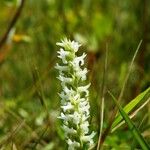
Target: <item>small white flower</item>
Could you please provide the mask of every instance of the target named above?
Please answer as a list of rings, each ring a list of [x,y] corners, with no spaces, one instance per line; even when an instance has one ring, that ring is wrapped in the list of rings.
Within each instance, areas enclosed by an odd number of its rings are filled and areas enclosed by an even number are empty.
[[[74,108],[72,104],[70,102],[68,103],[64,106],[61,106],[61,107],[65,113],[67,110],[72,110]]]
[[[84,133],[84,134],[88,134],[89,130],[89,125],[88,121],[84,121],[80,126],[80,127]]]
[[[62,66],[57,63],[56,64],[55,68],[62,72],[63,71],[68,71],[69,70],[68,66]]]
[[[89,141],[91,146],[92,144],[93,146],[93,137],[94,137],[96,133],[94,132],[93,132],[89,135],[85,135],[81,137],[82,140],[86,142]]]
[[[71,44],[71,48],[76,52],[77,52],[79,48],[81,45],[77,43],[79,42],[72,41]]]
[[[67,141],[69,148],[68,146],[68,150],[77,150],[75,149],[80,147],[80,143],[75,141],[73,141],[70,139],[67,140]]]
[[[60,93],[57,94],[61,97],[60,98],[64,100],[64,99],[68,99],[68,95],[66,95],[63,91]]]
[[[73,79],[68,77],[65,77],[61,75],[58,76],[60,77],[56,77],[61,81],[62,81],[61,84],[63,87],[67,84],[65,83],[71,83]]]
[[[82,65],[80,66],[84,65],[84,59],[86,56],[86,54],[84,52],[81,56],[77,57],[74,58],[73,63],[74,66],[79,66]]]
[[[70,95],[73,94],[74,91],[71,89],[69,89],[66,85],[65,87],[64,85],[63,90],[65,93]]]
[[[76,75],[77,75],[77,77],[83,81],[86,80],[86,76],[87,72],[88,72],[86,68],[85,67],[82,71],[82,69],[79,71],[78,71]]]
[[[85,114],[83,114],[82,117],[82,123],[88,119],[89,117],[89,115]]]
[[[64,120],[64,121],[68,121],[68,118],[63,114],[65,113],[61,113],[59,117],[57,118]]]
[[[72,134],[72,135],[77,133],[77,131],[75,129],[71,128],[67,127],[69,126],[64,125],[62,126],[65,131],[66,136],[68,134]]]
[[[77,113],[79,112],[74,112],[73,119],[73,123],[77,125],[80,123],[81,119],[81,114]]]
[[[89,84],[85,86],[81,86],[77,88],[79,93],[83,93],[82,92],[86,93],[86,95],[87,97],[89,93],[88,88],[89,88],[91,84],[89,82]]]
[[[89,115],[89,111],[90,105],[88,103],[87,105],[83,107],[79,107],[79,112],[82,112],[87,114],[88,115]]]
[[[60,51],[56,52],[59,54],[58,57],[59,58],[61,58],[63,63],[66,64],[67,62],[66,58],[70,53],[67,51],[63,51],[65,50],[61,48]]]

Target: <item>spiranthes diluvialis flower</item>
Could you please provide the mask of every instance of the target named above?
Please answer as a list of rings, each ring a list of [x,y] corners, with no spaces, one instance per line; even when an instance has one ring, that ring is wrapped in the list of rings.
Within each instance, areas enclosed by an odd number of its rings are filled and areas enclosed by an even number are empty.
[[[56,53],[58,53],[58,58],[60,58],[62,62],[56,64],[55,68],[59,70],[59,74],[58,78],[61,82],[62,90],[60,94],[59,92],[59,95],[61,99],[61,107],[62,111],[59,117],[62,121],[63,123],[62,127],[64,131],[67,144],[68,144],[68,149],[71,150],[82,149],[87,149],[91,147],[94,143],[93,140],[94,135],[95,137],[95,132],[90,133],[89,128],[89,124],[88,119],[90,116],[89,108],[90,108],[89,102],[88,97],[89,99],[89,93],[88,89],[90,85],[91,84],[85,85],[86,77],[86,75],[88,71],[87,69],[83,67],[84,63],[84,57],[85,59],[86,55],[84,52],[80,57],[76,54],[78,50],[81,45],[76,42],[65,39],[60,42],[61,43],[56,43],[56,45],[60,46],[60,50]]]

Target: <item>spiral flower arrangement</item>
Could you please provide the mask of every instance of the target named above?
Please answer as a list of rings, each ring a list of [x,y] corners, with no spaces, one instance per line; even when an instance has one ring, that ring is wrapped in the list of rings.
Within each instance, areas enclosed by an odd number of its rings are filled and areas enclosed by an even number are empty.
[[[59,94],[59,95],[61,99],[61,107],[62,111],[59,117],[62,121],[63,125],[62,126],[68,146],[68,150],[84,149],[88,149],[94,144],[93,139],[94,135],[95,137],[95,132],[88,133],[90,132],[89,127],[89,123],[88,118],[90,117],[90,113],[89,111],[90,107],[88,97],[89,99],[89,93],[88,89],[90,86],[90,84],[85,85],[86,79],[86,75],[88,71],[87,68],[83,67],[84,63],[84,59],[86,56],[85,52],[81,56],[77,56],[77,53],[81,45],[77,42],[68,40],[69,39],[65,39],[60,42],[55,44],[59,46],[60,46],[60,50],[56,53],[58,53],[58,58],[60,58],[62,62],[56,64],[55,68],[59,70],[59,74],[58,78],[61,82],[62,90]]]

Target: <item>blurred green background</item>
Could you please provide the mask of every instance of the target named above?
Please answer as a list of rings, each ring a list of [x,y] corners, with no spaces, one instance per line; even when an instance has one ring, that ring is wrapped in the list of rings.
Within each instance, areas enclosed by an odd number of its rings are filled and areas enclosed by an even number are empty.
[[[62,150],[66,149],[63,133],[60,127],[61,124],[57,118],[60,112],[60,100],[57,93],[61,90],[59,83],[56,78],[58,74],[54,67],[57,60],[57,49],[56,43],[65,37],[75,40],[82,44],[80,52],[87,52],[86,65],[89,70],[88,78],[91,83],[90,93],[91,115],[92,113],[91,121],[92,127],[95,131],[99,131],[99,122],[100,102],[104,63],[106,51],[108,48],[108,64],[106,76],[106,87],[112,91],[116,97],[118,97],[126,75],[128,71],[128,67],[135,51],[140,41],[143,40],[132,70],[122,101],[123,106],[145,89],[150,86],[150,8],[150,1],[148,0],[65,0],[25,0],[21,14],[18,18],[17,22],[9,34],[7,40],[0,49],[0,148],[18,150],[28,149],[49,150],[53,149]],[[125,126],[108,136],[104,144],[104,149],[122,150],[126,150],[130,149],[131,144],[138,148],[138,144],[134,141],[132,136]],[[0,0],[0,39],[5,34],[10,22],[19,6],[20,0]],[[134,119],[134,121],[141,131],[146,139],[150,142],[150,103],[145,108],[138,113]],[[105,104],[105,115],[104,128],[108,126],[109,117],[114,107],[114,105],[110,97],[106,93]]]

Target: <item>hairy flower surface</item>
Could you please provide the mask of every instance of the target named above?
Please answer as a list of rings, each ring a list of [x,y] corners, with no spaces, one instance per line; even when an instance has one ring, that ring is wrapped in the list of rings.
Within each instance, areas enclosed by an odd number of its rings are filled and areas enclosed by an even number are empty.
[[[86,75],[88,71],[86,68],[83,68],[84,62],[84,57],[85,59],[86,55],[84,52],[80,57],[76,54],[78,50],[81,45],[76,42],[65,39],[60,42],[61,43],[55,43],[62,48],[57,52],[58,54],[58,58],[62,59],[60,64],[56,64],[55,68],[59,70],[59,76],[57,77],[61,82],[62,90],[60,94],[59,92],[59,95],[61,99],[61,107],[62,111],[59,117],[63,122],[63,123],[62,127],[65,133],[66,142],[67,142],[69,150],[83,149],[87,149],[93,145],[93,138],[95,135],[94,131],[90,134],[89,128],[89,124],[88,119],[90,116],[89,107],[90,109],[89,100],[88,102],[89,93],[88,89],[90,85],[90,84],[85,85],[86,77]]]

